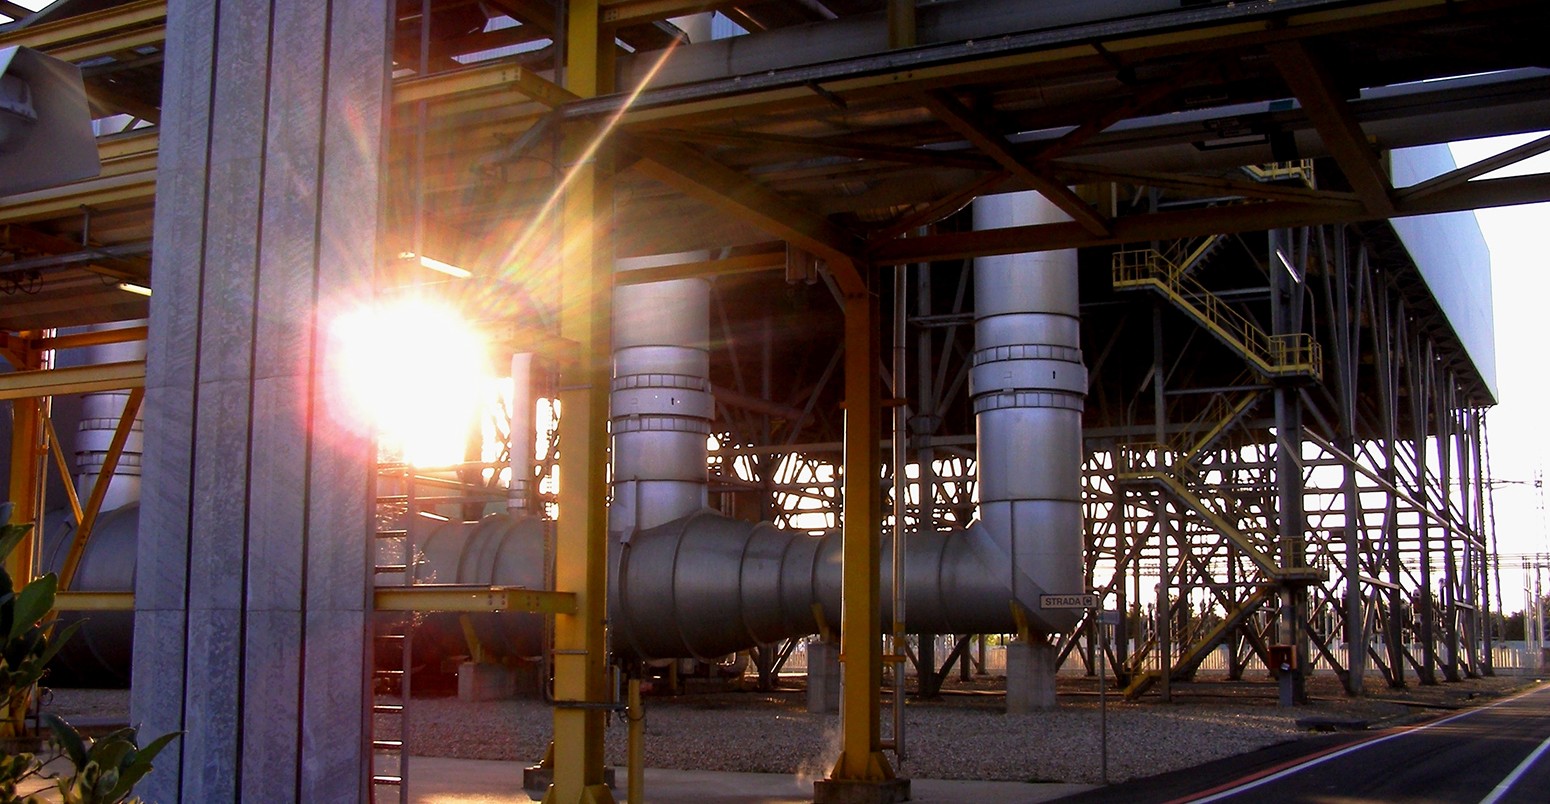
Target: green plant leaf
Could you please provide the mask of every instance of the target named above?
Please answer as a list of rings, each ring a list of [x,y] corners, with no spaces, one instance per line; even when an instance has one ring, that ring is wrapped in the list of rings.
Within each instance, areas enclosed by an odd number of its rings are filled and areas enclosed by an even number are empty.
[[[39,663],[45,665],[50,662],[53,658],[83,624],[81,620],[70,624],[55,634],[39,657]]]
[[[16,597],[13,618],[8,638],[15,639],[43,618],[53,606],[58,579],[53,573],[48,573],[31,581]]]
[[[51,713],[44,713],[43,718],[54,736],[54,741],[64,752],[78,771],[87,764],[88,758],[87,749],[78,731],[65,720]]]
[[[32,528],[31,524],[20,525],[12,524],[6,524],[0,527],[0,560],[5,559],[28,534]]]
[[[153,768],[152,761],[170,742],[181,736],[182,732],[172,732],[158,737],[134,755],[131,761],[120,769],[119,781],[109,800],[116,801],[127,796],[139,780]]]
[[[95,741],[89,753],[93,761],[97,762],[104,770],[105,774],[112,771],[116,777],[117,770],[124,762],[125,756],[132,756],[136,748],[132,733],[129,738],[99,739]]]

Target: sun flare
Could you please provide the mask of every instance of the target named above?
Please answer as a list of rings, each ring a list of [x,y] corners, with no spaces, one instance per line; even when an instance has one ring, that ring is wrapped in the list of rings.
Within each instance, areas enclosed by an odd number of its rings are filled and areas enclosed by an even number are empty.
[[[479,332],[451,307],[413,299],[400,299],[359,308],[335,319],[330,333],[338,352],[336,380],[351,412],[373,428],[381,454],[397,457],[419,466],[442,466],[462,461],[469,434],[488,392],[492,375],[487,346]]]

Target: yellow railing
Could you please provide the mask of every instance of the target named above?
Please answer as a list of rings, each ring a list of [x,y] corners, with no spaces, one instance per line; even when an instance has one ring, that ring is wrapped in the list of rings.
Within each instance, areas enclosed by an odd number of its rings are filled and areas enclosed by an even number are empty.
[[[1321,346],[1306,333],[1271,335],[1213,294],[1197,281],[1179,272],[1175,265],[1156,250],[1148,248],[1115,252],[1113,259],[1113,285],[1117,289],[1151,286],[1163,293],[1225,343],[1241,353],[1267,376],[1301,375],[1322,378]]]
[[[1196,242],[1180,241],[1164,257],[1165,261],[1170,264],[1170,275],[1180,275],[1186,273],[1208,252],[1225,239],[1224,235],[1216,234],[1200,239]]]
[[[1311,188],[1315,186],[1314,169],[1314,159],[1302,159],[1284,162],[1276,162],[1263,165],[1254,165],[1244,166],[1243,170],[1257,180],[1266,182],[1290,179],[1295,179],[1301,181]]]
[[[1196,421],[1190,432],[1199,432],[1201,425],[1210,425],[1182,451],[1182,461],[1189,464],[1226,429],[1241,414],[1257,400],[1257,393],[1250,391],[1242,394],[1238,399],[1234,400],[1224,394],[1213,396],[1205,411]]]

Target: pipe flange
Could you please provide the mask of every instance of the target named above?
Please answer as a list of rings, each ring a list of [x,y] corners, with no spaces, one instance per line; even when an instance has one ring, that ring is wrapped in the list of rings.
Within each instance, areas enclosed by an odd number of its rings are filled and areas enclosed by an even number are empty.
[[[662,416],[696,418],[709,421],[714,416],[714,399],[710,394],[703,391],[678,388],[641,387],[614,391],[610,399],[611,416],[616,419],[629,418],[640,416]]]
[[[971,396],[1020,391],[1048,391],[1085,395],[1088,383],[1087,370],[1082,363],[1047,359],[1021,359],[1017,360],[1003,360],[977,365],[971,369],[970,380]]]
[[[615,436],[627,433],[660,432],[672,432],[691,433],[708,436],[710,432],[710,423],[708,419],[673,416],[649,415],[633,415],[613,418],[610,430]]]
[[[683,389],[694,391],[710,392],[709,380],[700,376],[671,373],[629,373],[612,378],[610,389],[614,392],[639,388]]]
[[[999,361],[1020,360],[1052,360],[1082,364],[1082,352],[1081,348],[1052,344],[1016,344],[981,349],[974,351],[972,359],[973,365],[978,366]]]
[[[1084,410],[1084,396],[1061,392],[1035,391],[1007,391],[990,393],[975,396],[973,400],[973,410],[974,414],[1003,409],[1024,409],[1039,408],[1071,410],[1079,413]]]

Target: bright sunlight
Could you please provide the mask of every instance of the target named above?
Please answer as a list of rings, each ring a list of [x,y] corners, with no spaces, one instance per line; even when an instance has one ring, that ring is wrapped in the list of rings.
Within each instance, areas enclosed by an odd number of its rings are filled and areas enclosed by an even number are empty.
[[[329,331],[339,355],[341,390],[353,411],[375,430],[380,452],[423,467],[448,465],[462,461],[468,435],[487,396],[492,374],[486,345],[478,332],[450,307],[412,299],[400,299],[362,308],[338,318]]]

